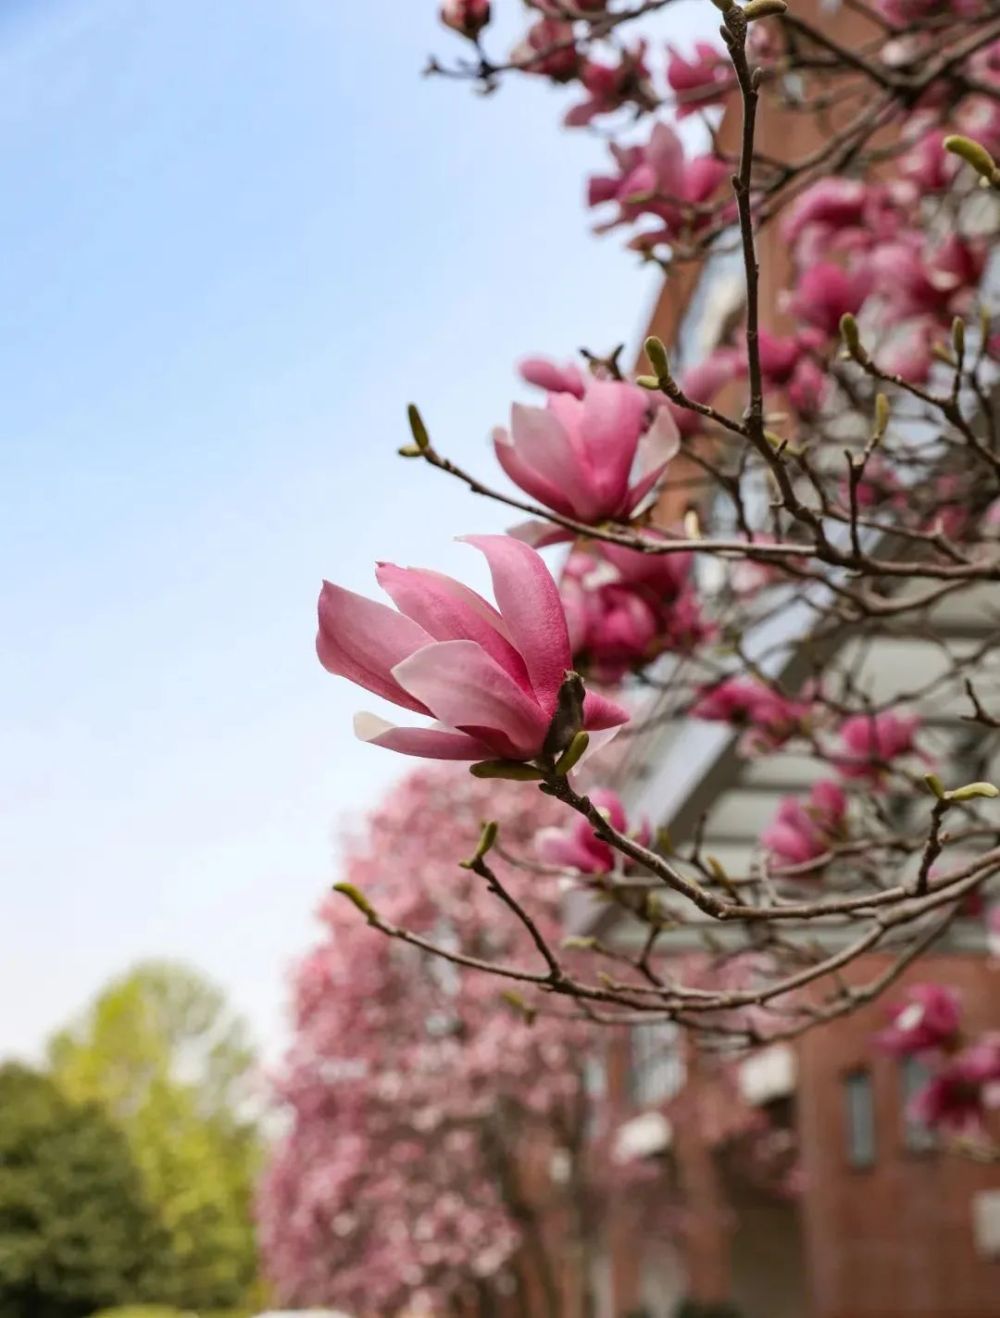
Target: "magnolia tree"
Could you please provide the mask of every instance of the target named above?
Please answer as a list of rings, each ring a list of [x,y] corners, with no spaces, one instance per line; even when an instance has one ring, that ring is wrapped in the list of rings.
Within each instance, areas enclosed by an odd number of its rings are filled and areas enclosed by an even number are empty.
[[[323,666],[416,716],[402,728],[362,714],[356,728],[364,741],[402,754],[467,762],[480,781],[516,780],[524,820],[544,797],[564,813],[535,856],[620,905],[638,934],[610,968],[600,945],[577,950],[570,965],[543,911],[553,889],[541,878],[514,897],[492,863],[497,828],[487,827],[463,883],[471,913],[462,938],[419,932],[355,886],[346,892],[374,928],[506,983],[535,1011],[563,1008],[600,1022],[663,1020],[739,1042],[790,1036],[873,998],[983,901],[1000,866],[1000,806],[988,777],[1000,721],[996,593],[1000,570],[1000,451],[995,263],[1000,155],[1000,9],[994,0],[850,0],[851,40],[819,10],[805,18],[781,0],[718,1],[719,41],[660,54],[650,36],[672,0],[528,0],[525,33],[512,51],[491,48],[491,6],[483,0],[446,0],[442,19],[466,44],[430,70],[487,90],[525,76],[567,89],[569,128],[592,127],[611,140],[611,163],[589,181],[588,202],[640,258],[662,267],[676,296],[729,261],[741,270],[742,308],[708,356],[650,338],[636,379],[597,344],[574,365],[527,357],[520,374],[547,395],[542,406],[517,402],[492,444],[504,480],[456,467],[411,407],[412,440],[400,453],[512,509],[510,535],[467,537],[489,562],[496,605],[439,573],[381,565],[376,576],[395,608],[327,584],[320,599],[318,651]],[[649,686],[669,713],[737,728],[745,759],[791,754],[811,761],[810,790],[783,803],[742,873],[711,860],[712,812],[689,847],[647,835],[590,789],[601,777],[586,757],[617,732],[635,733]],[[955,1085],[968,1097],[959,1126],[988,1103],[1000,1078],[997,1036],[963,1039],[958,1026],[924,1049],[938,1068],[923,1110],[946,1120]],[[877,687],[863,677],[885,638],[919,636],[937,650],[933,677],[881,670]],[[926,725],[926,710],[958,689],[964,742]],[[501,902],[520,925],[521,944],[500,950],[492,941]],[[706,944],[690,973],[670,957],[676,930]],[[794,603],[801,622],[763,644],[751,640]],[[973,644],[945,624],[957,615],[977,622]],[[899,1009],[923,1019],[935,989]],[[851,967],[870,952],[885,953],[876,974]]]
[[[454,960],[427,957],[425,941],[469,952],[486,963],[514,955],[521,926],[497,907],[497,897],[513,902],[534,882],[531,877],[499,859],[491,884],[454,864],[464,848],[474,853],[485,812],[500,812],[506,843],[525,852],[556,813],[551,802],[537,795],[524,800],[516,786],[486,784],[452,768],[422,769],[401,783],[348,850],[344,867],[351,892],[364,890],[401,932],[401,940],[389,941],[369,931],[339,898],[323,904],[323,938],[295,972],[294,1042],[277,1083],[291,1122],[265,1177],[260,1196],[261,1239],[269,1273],[280,1295],[289,1303],[338,1304],[357,1312],[395,1312],[423,1303],[436,1312],[469,1294],[482,1300],[519,1284],[534,1287],[531,1312],[564,1313],[559,1257],[570,1241],[582,1255],[592,1245],[594,1183],[614,1170],[588,1136],[591,1115],[585,1078],[590,1030],[565,1012],[537,1017],[517,995],[502,996],[497,981]],[[557,937],[557,892],[552,886],[535,908],[540,937]]]

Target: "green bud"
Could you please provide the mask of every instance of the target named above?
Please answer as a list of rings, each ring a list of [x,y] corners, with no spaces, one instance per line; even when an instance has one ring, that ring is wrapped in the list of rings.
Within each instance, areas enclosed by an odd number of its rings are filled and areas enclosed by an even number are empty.
[[[877,393],[875,401],[875,425],[873,436],[875,442],[880,441],[886,433],[891,416],[891,411],[889,401],[886,395],[882,393]]]
[[[541,781],[544,775],[537,769],[526,763],[499,759],[475,763],[470,766],[470,773],[480,779],[495,779],[526,782]]]
[[[378,919],[376,912],[361,890],[354,885],[345,882],[335,884],[333,890],[343,895],[361,912],[370,920]]]
[[[660,339],[654,336],[649,336],[645,341],[644,347],[646,355],[656,375],[659,382],[672,379],[671,375],[668,356],[665,346]]]
[[[476,852],[471,859],[460,863],[460,867],[464,869],[473,869],[478,861],[482,861],[495,845],[500,827],[497,821],[489,821],[483,824],[482,831]]]
[[[980,143],[961,135],[952,135],[945,138],[943,145],[950,152],[960,157],[973,167],[987,183],[995,187],[1000,187],[1000,172],[993,157]]]
[[[519,994],[510,990],[504,990],[500,996],[514,1011],[522,1015],[527,1024],[533,1024],[537,1016],[537,1011],[526,1002]]]
[[[949,801],[962,802],[980,798],[996,799],[1000,794],[1000,789],[988,782],[975,782],[965,786],[945,793],[945,799]]]
[[[965,350],[965,322],[959,317],[954,317],[952,324],[951,337],[955,352],[958,357],[963,357]]]
[[[411,403],[407,409],[409,425],[416,447],[420,453],[430,449],[430,437],[417,406]]]
[[[593,950],[597,945],[597,939],[592,937],[574,936],[570,936],[563,940],[561,945],[564,950],[570,951],[574,950],[585,951]]]
[[[660,388],[660,381],[657,377],[648,375],[640,375],[635,382],[641,388],[651,391],[658,391]]]
[[[400,447],[397,451],[399,456],[406,458],[414,458],[422,456],[423,450],[415,445],[408,445]]]
[[[857,322],[854,316],[847,312],[841,317],[840,324],[841,334],[846,347],[851,357],[862,364],[866,364],[869,358],[861,342]]]
[[[752,0],[744,6],[743,11],[745,17],[750,22],[767,17],[780,15],[786,13],[788,7],[785,0]]]
[[[924,780],[927,786],[934,796],[939,800],[945,800],[947,795],[943,784],[938,776],[932,773],[924,774]]]
[[[590,740],[589,732],[581,730],[576,735],[566,750],[555,765],[555,772],[557,776],[567,776],[579,762],[588,748]]]

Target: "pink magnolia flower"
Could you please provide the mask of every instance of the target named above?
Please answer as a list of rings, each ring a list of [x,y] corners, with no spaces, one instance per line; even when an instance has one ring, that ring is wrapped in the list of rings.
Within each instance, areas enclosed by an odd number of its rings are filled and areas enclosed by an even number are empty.
[[[649,555],[614,545],[602,545],[597,555],[578,550],[568,557],[560,583],[575,663],[601,681],[614,683],[666,651],[687,652],[711,634],[689,581],[691,555]]]
[[[554,18],[544,18],[533,24],[527,31],[522,42],[515,47],[510,58],[526,72],[546,76],[557,82],[567,82],[577,76],[581,65],[581,58],[574,41],[574,31],[571,23]]]
[[[649,81],[650,72],[645,60],[646,43],[640,40],[633,49],[623,51],[619,63],[612,65],[589,59],[585,60],[579,74],[580,80],[589,94],[586,100],[568,111],[564,118],[564,124],[570,127],[585,126],[601,114],[612,113],[630,102],[647,107],[655,103]]]
[[[399,728],[371,715],[359,715],[354,726],[360,739],[407,754],[436,759],[481,760],[497,757],[527,762],[541,755],[571,656],[567,626],[557,587],[539,555],[525,544],[507,536],[474,536],[465,538],[488,558],[498,609],[459,582],[436,572],[379,564],[378,581],[397,606],[398,611],[327,582],[320,596],[317,650],[323,666],[399,706],[440,720],[430,728]],[[623,708],[591,691],[584,704],[584,729],[594,733],[609,731],[628,720]]]
[[[959,994],[953,989],[939,984],[925,983],[914,985],[908,989],[904,1001],[891,1008],[889,1025],[877,1035],[877,1043],[885,1051],[897,1057],[951,1048],[958,1039],[961,1022],[961,1007]]]
[[[443,23],[462,35],[473,39],[489,23],[491,15],[490,0],[443,0],[440,16]]]
[[[775,819],[761,835],[761,844],[777,859],[789,865],[795,865],[814,860],[828,851],[831,844],[844,834],[847,804],[843,790],[833,781],[821,781],[814,786],[806,803],[796,797],[787,797],[781,802]]]
[[[518,366],[518,372],[523,380],[550,393],[568,393],[577,398],[583,398],[586,386],[586,377],[572,362],[562,367],[545,358],[533,356],[522,359]]]
[[[510,432],[498,427],[493,436],[497,458],[509,478],[530,496],[561,515],[589,523],[630,517],[651,494],[679,446],[679,436],[669,413],[659,408],[651,424],[647,424],[649,400],[643,391],[624,382],[590,380],[581,399],[568,393],[551,393],[545,409],[513,404]]]
[[[810,357],[803,356],[799,361],[786,387],[786,393],[789,403],[801,417],[810,417],[820,413],[831,390],[831,379],[818,363]]]
[[[990,1034],[983,1037],[946,1062],[915,1099],[913,1105],[914,1115],[925,1125],[950,1131],[959,1135],[972,1136],[980,1132],[987,1109],[996,1105],[996,1089],[1000,1081],[1000,1034]]]
[[[867,268],[876,283],[890,318],[906,316],[933,316],[946,321],[954,311],[961,310],[979,284],[985,264],[986,250],[953,233],[935,248],[928,248],[916,234],[902,237],[897,241],[877,246],[872,253]]]
[[[722,104],[733,81],[731,66],[719,48],[707,42],[697,41],[694,46],[694,58],[685,58],[672,46],[668,46],[667,83],[677,95],[676,116],[679,119],[713,105]]]
[[[809,712],[808,704],[792,700],[755,679],[732,677],[703,690],[690,711],[692,717],[709,721],[725,722],[748,730],[743,747],[751,751],[764,751],[777,749],[802,729]]]
[[[849,271],[835,264],[822,262],[811,266],[799,276],[791,301],[792,310],[803,319],[830,336],[838,334],[841,317],[847,313],[854,314],[858,312],[873,287],[869,270],[857,268]]]
[[[916,751],[914,735],[921,722],[916,715],[899,715],[891,710],[875,715],[859,714],[846,718],[840,729],[840,740],[845,750],[834,759],[838,772],[845,778],[878,780],[886,764],[895,758]]]
[[[550,827],[540,830],[536,839],[536,852],[544,863],[568,868],[584,874],[601,875],[612,873],[625,859],[606,842],[597,837],[588,821],[576,814],[565,827]],[[604,813],[610,824],[620,833],[631,836],[643,846],[648,846],[651,834],[648,823],[643,821],[634,831],[630,831],[624,807],[619,796],[611,789],[597,789],[589,793],[591,801]]]
[[[714,156],[703,156],[688,160],[677,134],[666,124],[659,122],[654,126],[647,145],[625,148],[612,145],[611,150],[619,169],[618,175],[593,176],[588,187],[588,201],[591,206],[613,201],[619,205],[618,217],[602,229],[633,222],[645,214],[653,215],[663,222],[665,236],[682,232],[686,226],[696,230],[704,220],[696,211],[712,197],[728,170],[726,163]]]

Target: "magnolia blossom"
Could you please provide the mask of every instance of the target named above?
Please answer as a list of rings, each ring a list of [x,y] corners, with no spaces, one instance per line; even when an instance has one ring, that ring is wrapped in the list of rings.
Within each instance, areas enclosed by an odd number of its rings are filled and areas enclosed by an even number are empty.
[[[574,31],[571,23],[559,19],[546,17],[533,24],[526,32],[524,38],[512,52],[511,59],[527,72],[546,76],[558,82],[568,82],[578,74],[582,62],[574,41]]]
[[[859,714],[846,719],[840,729],[840,740],[846,752],[838,754],[835,760],[839,772],[843,777],[879,779],[887,762],[916,750],[914,736],[920,725],[920,719],[914,715],[900,715],[890,710],[877,715]]]
[[[606,543],[594,552],[575,550],[565,564],[560,585],[575,663],[600,681],[615,683],[667,650],[685,652],[711,635],[711,628],[704,619],[690,578],[691,558],[690,554],[650,555]]]
[[[944,1129],[960,1136],[976,1136],[980,1131],[987,1111],[1000,1105],[997,1089],[1000,1084],[1000,1034],[989,1034],[978,1040],[947,1061],[916,1097],[913,1104],[914,1115],[925,1125]]]
[[[560,515],[588,523],[631,517],[653,491],[679,446],[679,434],[670,414],[659,408],[650,425],[648,396],[635,386],[623,382],[592,379],[585,384],[582,399],[571,392],[550,393],[545,409],[513,404],[510,430],[496,429],[493,436],[497,458],[510,479],[533,498]]]
[[[961,1022],[961,1006],[959,994],[955,990],[939,984],[928,983],[914,985],[908,989],[904,1001],[891,1008],[889,1024],[877,1037],[880,1048],[893,1055],[904,1056],[951,1048],[958,1040]]]
[[[399,706],[440,720],[430,728],[400,728],[371,715],[359,715],[354,726],[360,739],[404,753],[433,759],[482,760],[498,757],[526,762],[542,754],[571,657],[566,621],[556,585],[538,554],[525,544],[506,536],[474,536],[465,538],[487,556],[499,609],[457,581],[432,571],[379,564],[377,580],[397,606],[395,610],[327,582],[320,596],[317,650],[323,666]],[[606,698],[589,691],[583,709],[583,728],[592,733],[608,732],[628,720],[626,711]]]
[[[690,711],[692,717],[710,721],[723,722],[748,729],[742,745],[745,751],[767,751],[777,749],[803,729],[809,713],[809,704],[791,699],[756,679],[733,677],[704,689]]]
[[[579,72],[579,79],[588,93],[586,100],[569,110],[564,118],[564,123],[571,127],[585,126],[599,115],[611,113],[631,102],[647,107],[655,102],[649,81],[650,72],[645,60],[646,43],[641,41],[633,48],[623,51],[619,62],[613,65],[590,59],[585,60]]]
[[[490,22],[491,10],[490,0],[444,0],[441,10],[441,20],[447,26],[467,37],[474,38]]]
[[[784,798],[773,821],[761,835],[761,843],[775,858],[789,865],[803,864],[825,854],[836,839],[844,834],[847,803],[845,794],[836,782],[822,781],[815,785],[805,803],[798,797]]]
[[[848,270],[828,262],[822,262],[808,267],[798,279],[791,301],[792,310],[806,321],[830,336],[838,334],[841,318],[846,314],[856,314],[872,289],[872,277],[867,269]]]
[[[727,92],[733,84],[732,66],[720,49],[707,42],[697,41],[694,47],[694,57],[685,58],[672,46],[668,46],[667,83],[677,95],[676,117],[680,119],[705,108],[723,103]]]
[[[618,175],[592,176],[588,189],[588,200],[591,207],[614,201],[619,207],[618,217],[603,229],[634,221],[646,213],[658,218],[664,226],[664,236],[676,235],[688,227],[697,229],[699,222],[698,209],[711,198],[728,171],[726,163],[717,157],[708,155],[687,160],[680,139],[671,127],[661,122],[655,125],[647,145],[625,148],[612,145],[611,150],[619,170]]]
[[[565,867],[588,875],[602,875],[612,873],[622,862],[622,855],[597,836],[588,821],[577,814],[563,827],[549,827],[540,831],[536,839],[536,850],[540,859],[548,864]],[[648,846],[651,836],[648,823],[644,820],[634,831],[630,831],[624,806],[619,796],[611,789],[596,789],[588,793],[591,800],[619,833],[633,836],[642,846]]]

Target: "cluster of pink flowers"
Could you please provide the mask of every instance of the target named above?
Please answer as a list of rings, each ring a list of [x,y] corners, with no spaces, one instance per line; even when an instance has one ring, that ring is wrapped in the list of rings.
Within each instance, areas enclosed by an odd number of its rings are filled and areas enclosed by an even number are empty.
[[[876,1038],[880,1048],[896,1057],[920,1057],[932,1070],[931,1078],[913,1100],[913,1115],[924,1124],[960,1136],[976,1138],[981,1132],[987,1112],[1000,1106],[1000,1033],[987,1033],[969,1043],[963,1035],[960,999],[956,991],[938,983],[913,984],[902,1001],[891,1009],[889,1024]]]
[[[651,247],[699,231],[713,216],[709,204],[729,171],[725,162],[714,155],[701,155],[689,159],[676,132],[665,123],[656,122],[646,145],[625,147],[612,143],[611,150],[618,173],[591,177],[588,187],[588,201],[592,207],[615,203],[615,217],[599,226],[601,233],[622,225],[633,225],[646,215],[659,223],[656,228],[637,235],[633,242],[636,247]]]
[[[601,682],[618,683],[626,674],[644,667],[664,652],[690,653],[713,634],[711,624],[704,618],[692,579],[691,556],[686,553],[653,555],[608,543],[573,550],[564,564],[560,587],[576,667]]]
[[[275,1144],[259,1194],[260,1239],[268,1277],[282,1303],[342,1307],[354,1312],[396,1312],[421,1303],[441,1312],[466,1282],[494,1278],[516,1250],[523,1230],[494,1162],[500,1156],[516,1180],[518,1139],[543,1137],[557,1144],[581,1101],[582,1070],[591,1036],[584,1026],[561,1016],[541,1015],[534,1023],[499,1004],[497,985],[488,976],[436,964],[368,929],[349,904],[337,895],[322,904],[320,941],[302,960],[294,976],[293,1042],[275,1080],[288,1130]],[[511,958],[519,932],[516,924],[497,917],[498,905],[478,877],[456,869],[455,858],[474,850],[484,816],[499,818],[504,840],[514,853],[528,853],[536,833],[558,817],[557,805],[537,792],[528,799],[509,783],[482,783],[448,765],[421,768],[404,780],[345,850],[344,877],[365,893],[381,915],[437,942],[484,957]],[[558,928],[557,888],[492,857],[505,886],[527,904],[544,935],[555,939]]]
[[[809,702],[790,698],[756,678],[730,677],[704,689],[691,708],[691,716],[702,720],[727,723],[735,727],[745,729],[741,742],[741,751],[745,754],[775,751],[806,730],[811,711]]]

